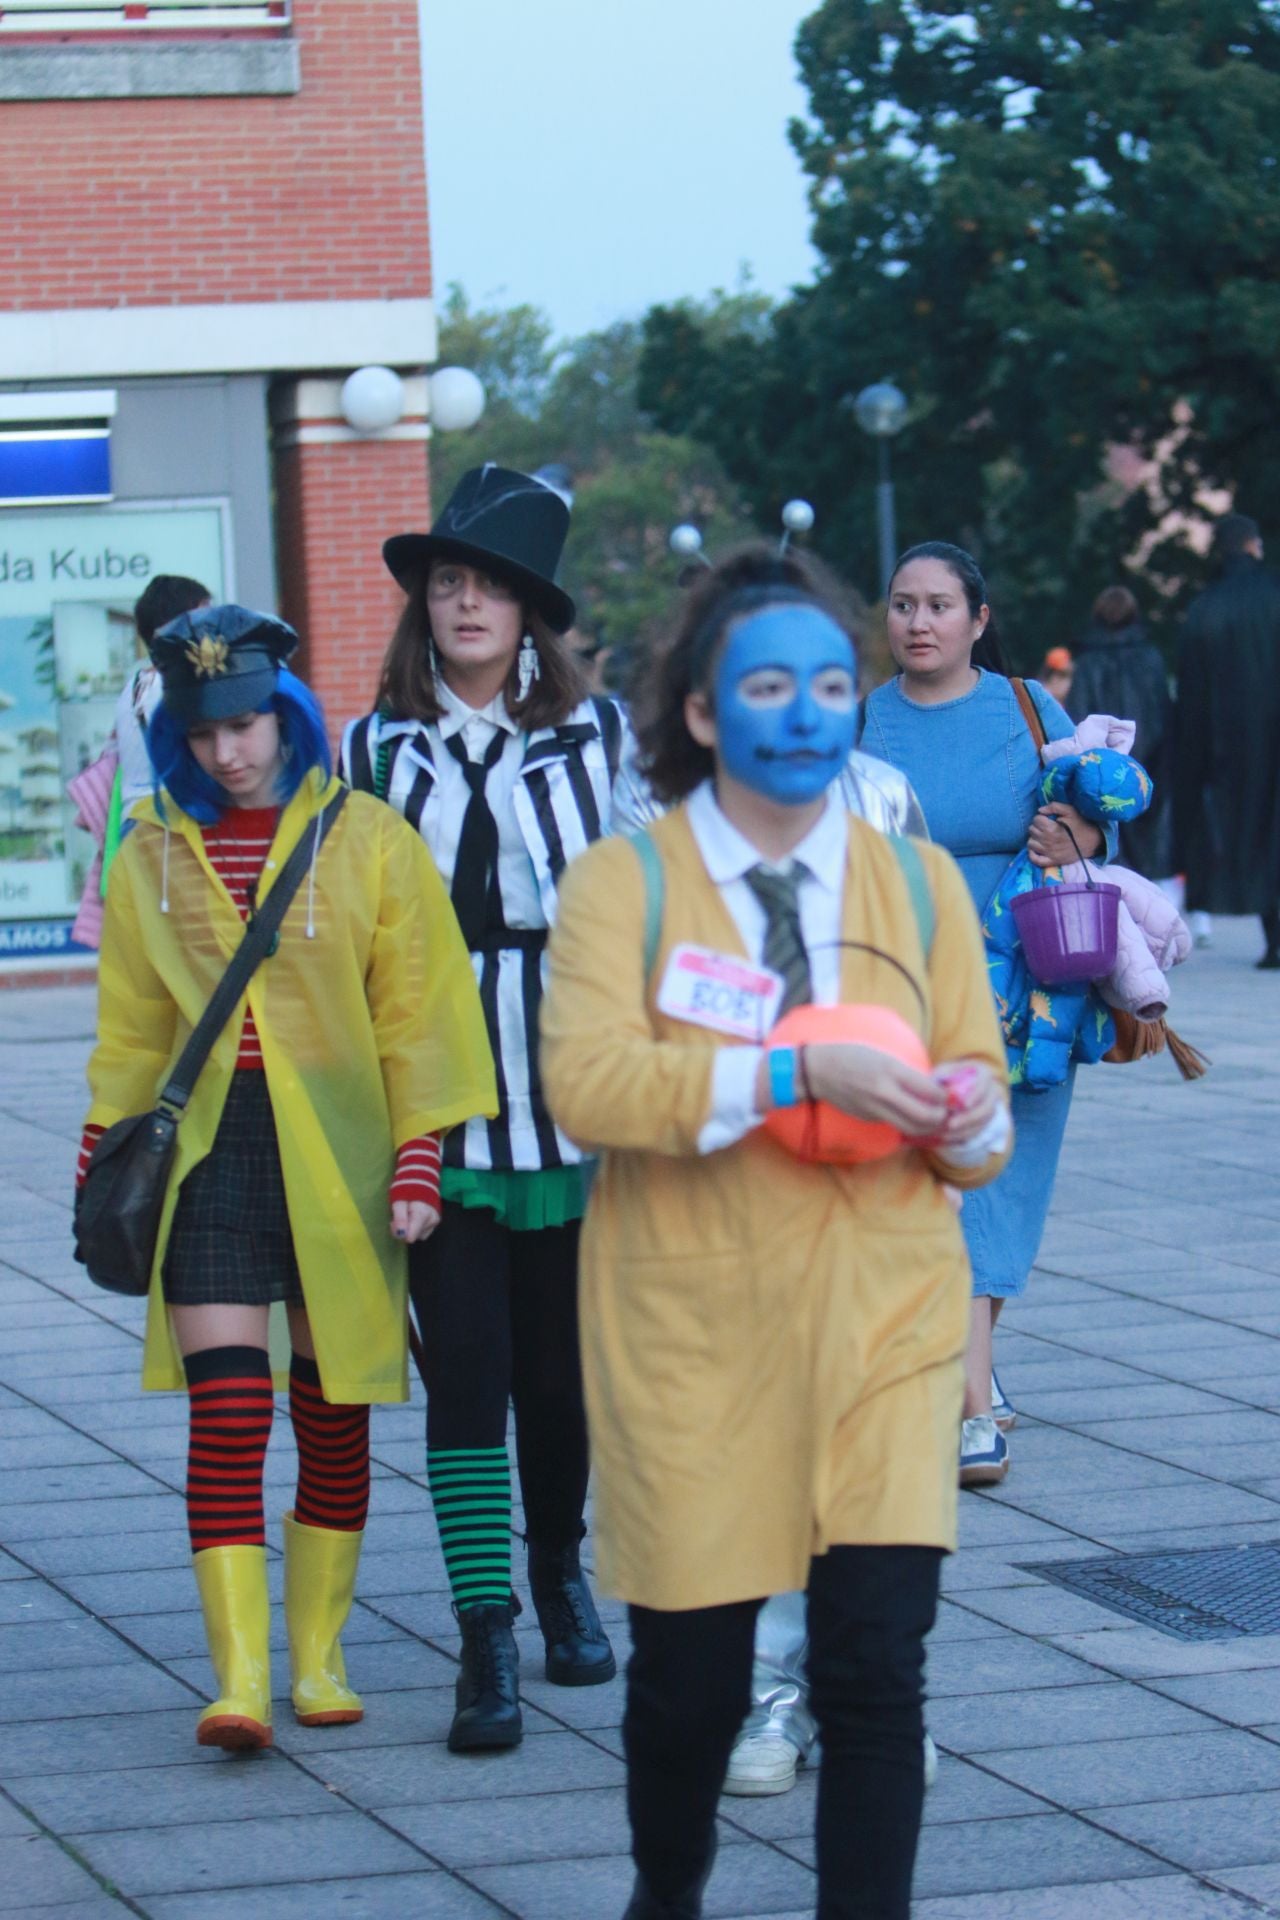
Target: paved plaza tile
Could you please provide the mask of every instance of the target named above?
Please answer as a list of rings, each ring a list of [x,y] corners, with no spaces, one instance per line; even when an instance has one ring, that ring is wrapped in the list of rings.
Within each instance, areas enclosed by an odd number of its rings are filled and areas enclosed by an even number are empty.
[[[140,1304],[99,1294],[69,1256],[69,1201],[93,1008],[85,989],[0,993],[0,1688],[0,1919],[281,1920],[618,1920],[630,1886],[620,1734],[623,1683],[571,1691],[546,1685],[530,1614],[519,1625],[527,1739],[516,1753],[464,1758],[447,1753],[457,1635],[424,1480],[420,1406],[374,1410],[372,1516],[347,1654],[369,1711],[358,1727],[297,1728],[289,1708],[277,1545],[295,1468],[287,1418],[277,1417],[267,1471],[277,1743],[270,1754],[237,1759],[194,1746],[193,1721],[211,1685],[184,1526],[185,1410],[181,1397],[139,1395]],[[948,1565],[928,1672],[941,1775],[927,1802],[916,1884],[916,1920],[1280,1920],[1280,1634],[1184,1641],[1052,1583],[1043,1567],[1102,1556],[1280,1541],[1280,979],[1253,973],[1254,925],[1227,921],[1176,979],[1176,1024],[1214,1059],[1208,1080],[1184,1087],[1167,1061],[1081,1073],[1053,1215],[1033,1285],[1001,1322],[1001,1379],[1020,1410],[1007,1483],[961,1500],[961,1553]],[[788,1797],[722,1801],[721,1848],[706,1911],[725,1920],[812,1915],[815,1776],[808,1768]],[[625,1652],[622,1610],[601,1608]]]

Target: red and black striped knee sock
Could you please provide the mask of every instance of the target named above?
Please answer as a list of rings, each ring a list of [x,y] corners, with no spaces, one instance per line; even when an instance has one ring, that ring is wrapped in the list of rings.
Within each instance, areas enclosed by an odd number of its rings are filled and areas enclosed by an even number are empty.
[[[344,1531],[363,1531],[366,1522],[370,1492],[369,1408],[367,1404],[329,1404],[324,1398],[316,1362],[294,1353],[290,1371],[290,1413],[298,1449],[299,1467],[294,1517],[302,1525]]]
[[[184,1359],[190,1399],[190,1434],[187,1487],[188,1522],[193,1553],[229,1545],[264,1546],[263,1469],[274,1409],[273,1387],[267,1352],[255,1347],[230,1346],[200,1350]]]

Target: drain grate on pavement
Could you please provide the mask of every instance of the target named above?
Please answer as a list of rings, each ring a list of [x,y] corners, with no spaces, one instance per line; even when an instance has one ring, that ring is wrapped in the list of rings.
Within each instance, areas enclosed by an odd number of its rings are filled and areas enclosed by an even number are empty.
[[[1028,1564],[1023,1569],[1126,1617],[1181,1640],[1195,1642],[1225,1640],[1241,1636],[1280,1633],[1280,1545],[1280,1541],[1242,1546]]]

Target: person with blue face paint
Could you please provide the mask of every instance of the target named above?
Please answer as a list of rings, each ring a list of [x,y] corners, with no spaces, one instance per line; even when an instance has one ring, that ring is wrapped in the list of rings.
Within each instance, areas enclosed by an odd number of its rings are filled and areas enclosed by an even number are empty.
[[[635,841],[608,839],[575,860],[563,883],[542,1025],[543,1089],[559,1126],[602,1154],[582,1239],[581,1312],[584,1375],[596,1476],[596,1556],[601,1586],[629,1602],[632,1649],[623,1729],[636,1882],[625,1920],[696,1920],[713,1863],[715,1813],[733,1742],[749,1705],[755,1622],[767,1595],[807,1589],[812,1703],[822,1742],[817,1824],[818,1912],[823,1920],[906,1920],[923,1791],[922,1649],[935,1614],[941,1556],[955,1545],[955,1470],[969,1285],[963,1243],[945,1186],[975,1187],[997,1174],[1009,1147],[1004,1064],[973,905],[950,855],[925,843],[897,844],[847,811],[838,786],[853,744],[857,657],[838,594],[802,557],[753,548],[706,572],[639,702],[643,773],[668,812]],[[905,1144],[886,1159],[856,1166],[819,1165],[787,1153],[762,1123],[770,1108],[819,1101],[899,1129]],[[767,1045],[780,1014],[802,1003],[885,1005],[915,1028],[934,1067],[929,1072],[856,1044]],[[962,1068],[966,1097],[947,1093]]]

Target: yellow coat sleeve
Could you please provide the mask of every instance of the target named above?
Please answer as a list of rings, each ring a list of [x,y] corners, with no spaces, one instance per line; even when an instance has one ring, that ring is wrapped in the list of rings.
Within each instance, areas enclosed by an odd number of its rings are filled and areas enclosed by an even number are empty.
[[[391,808],[379,807],[381,880],[378,916],[366,976],[366,990],[396,1148],[425,1133],[445,1130],[474,1116],[494,1116],[498,1110],[495,1070],[470,957],[441,877],[420,837]]]
[[[994,1005],[978,919],[966,884],[952,856],[937,845],[922,845],[919,850],[927,872],[935,904],[936,928],[929,968],[932,1009],[929,1053],[936,1064],[970,1058],[989,1066],[1003,1090],[1007,1102],[1007,1062]],[[972,1189],[991,1182],[1007,1162],[1011,1148],[974,1168],[954,1168],[937,1154],[928,1156],[930,1166],[940,1179],[957,1188]]]
[[[177,1004],[149,959],[140,924],[134,890],[135,866],[127,840],[114,864],[107,895],[99,960],[98,1039],[87,1072],[93,1102],[85,1124],[106,1127],[128,1116],[148,1111],[155,1103],[174,1050],[177,1027]]]
[[[557,922],[550,944],[550,983],[543,1007],[541,1061],[545,1094],[554,1119],[571,1138],[585,1146],[650,1151],[673,1155],[693,1153],[710,1110],[714,1049],[657,1041],[650,1026],[644,975],[644,883],[638,855],[624,839],[601,841],[572,863],[561,886]]]

